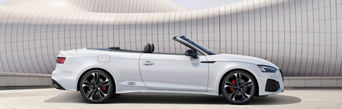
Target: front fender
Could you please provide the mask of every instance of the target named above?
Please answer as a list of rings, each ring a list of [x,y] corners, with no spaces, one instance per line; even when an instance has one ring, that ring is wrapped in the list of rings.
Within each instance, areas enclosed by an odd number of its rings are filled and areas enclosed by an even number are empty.
[[[259,78],[261,74],[260,70],[257,65],[251,63],[239,62],[216,62],[216,63],[209,65],[209,77],[208,90],[212,93],[216,95],[219,95],[219,87],[221,80],[225,74],[229,72],[230,71],[240,69],[245,70],[251,73],[256,79],[258,84],[259,84],[259,81],[258,76]]]

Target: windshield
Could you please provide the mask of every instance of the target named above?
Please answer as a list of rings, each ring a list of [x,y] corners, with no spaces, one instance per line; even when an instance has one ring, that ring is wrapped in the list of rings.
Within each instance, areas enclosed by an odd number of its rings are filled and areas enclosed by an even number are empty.
[[[181,36],[180,38],[186,41],[196,47],[205,52],[209,55],[215,55],[215,53],[209,49],[206,48],[199,44],[184,36]]]

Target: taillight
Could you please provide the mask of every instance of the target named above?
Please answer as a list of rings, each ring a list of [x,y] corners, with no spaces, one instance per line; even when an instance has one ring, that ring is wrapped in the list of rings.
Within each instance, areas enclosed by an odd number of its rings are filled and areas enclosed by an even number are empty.
[[[65,64],[64,63],[66,59],[65,57],[57,57],[57,58],[56,62],[61,64]]]

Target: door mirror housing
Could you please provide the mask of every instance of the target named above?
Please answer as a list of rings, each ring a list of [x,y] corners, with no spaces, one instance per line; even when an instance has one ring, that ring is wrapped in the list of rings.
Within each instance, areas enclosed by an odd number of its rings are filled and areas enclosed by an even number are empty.
[[[188,50],[184,53],[186,54],[184,55],[189,56],[195,59],[199,58],[198,57],[197,52],[195,50],[191,49]]]

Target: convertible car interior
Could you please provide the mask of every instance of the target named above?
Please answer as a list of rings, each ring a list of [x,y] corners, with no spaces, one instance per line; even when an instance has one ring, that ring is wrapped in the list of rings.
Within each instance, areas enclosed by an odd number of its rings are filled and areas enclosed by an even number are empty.
[[[155,49],[154,44],[147,43],[144,48],[143,54],[144,53],[153,53],[154,51],[154,47]]]
[[[99,50],[112,51],[123,52],[127,52],[142,53],[153,53],[155,49],[154,44],[148,43],[144,46],[144,50],[143,51],[139,51],[131,50],[121,49],[120,47],[116,47],[102,48],[87,48],[90,50]]]

